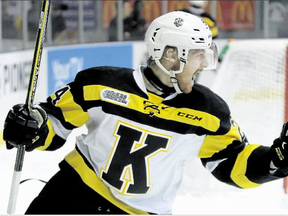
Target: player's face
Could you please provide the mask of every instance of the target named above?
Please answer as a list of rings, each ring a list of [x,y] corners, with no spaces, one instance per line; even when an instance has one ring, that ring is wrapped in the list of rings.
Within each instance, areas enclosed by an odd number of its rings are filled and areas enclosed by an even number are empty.
[[[205,56],[205,50],[201,49],[193,49],[189,51],[188,58],[188,62],[189,63],[184,66],[183,72],[176,75],[179,85],[182,91],[187,94],[191,92],[194,84],[194,78],[196,74],[202,72],[203,68],[207,67],[208,66],[208,62]]]

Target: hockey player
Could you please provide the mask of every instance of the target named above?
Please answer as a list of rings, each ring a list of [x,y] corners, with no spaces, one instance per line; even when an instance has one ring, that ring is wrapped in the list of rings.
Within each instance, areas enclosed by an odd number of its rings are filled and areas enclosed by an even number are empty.
[[[145,38],[150,56],[147,67],[140,66],[137,70],[105,66],[87,69],[78,73],[75,80],[52,94],[46,101],[35,108],[42,123],[38,129],[31,126],[39,123],[29,115],[25,107],[21,104],[15,105],[8,114],[5,124],[4,135],[8,148],[19,145],[25,145],[27,151],[37,150],[55,150],[61,147],[72,130],[86,124],[89,132],[76,138],[76,148],[67,155],[60,165],[60,171],[52,177],[40,193],[29,206],[26,214],[171,214],[171,207],[181,182],[183,167],[186,159],[200,158],[204,166],[219,180],[239,188],[252,188],[273,180],[279,179],[287,175],[288,165],[287,131],[288,127],[285,123],[280,136],[268,147],[249,143],[243,132],[231,116],[227,104],[217,95],[205,87],[193,82],[193,77],[205,68],[215,68],[217,60],[217,51],[207,24],[197,17],[187,13],[178,11],[167,13],[154,20],[146,32]]]

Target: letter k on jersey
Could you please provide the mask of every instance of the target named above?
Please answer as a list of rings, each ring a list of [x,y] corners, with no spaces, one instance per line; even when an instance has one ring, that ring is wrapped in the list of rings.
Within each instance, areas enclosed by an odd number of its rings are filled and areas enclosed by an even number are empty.
[[[114,135],[117,138],[105,169],[102,168],[100,172],[100,178],[104,180],[108,184],[112,186],[115,190],[124,195],[131,196],[139,195],[148,193],[151,188],[150,177],[150,165],[149,161],[151,157],[153,157],[162,152],[167,152],[169,148],[171,140],[170,136],[159,134],[139,128],[124,122],[119,121],[116,128]]]

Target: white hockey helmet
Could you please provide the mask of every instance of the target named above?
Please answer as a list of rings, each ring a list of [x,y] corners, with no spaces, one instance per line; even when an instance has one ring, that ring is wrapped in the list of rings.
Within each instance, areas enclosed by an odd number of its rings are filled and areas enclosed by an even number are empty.
[[[180,11],[173,11],[165,14],[155,19],[150,25],[146,32],[145,36],[145,40],[148,49],[149,55],[163,71],[169,75],[173,79],[172,83],[177,82],[175,75],[183,71],[184,65],[188,63],[188,53],[190,49],[205,49],[205,52],[208,63],[208,67],[204,69],[215,69],[217,64],[218,57],[216,45],[212,41],[212,34],[210,30],[208,25],[200,18],[192,14]],[[164,50],[166,46],[169,46],[177,48],[178,56],[179,61],[180,59],[180,66],[179,70],[175,71],[169,71],[158,61],[162,58]],[[176,83],[173,87],[177,88]]]
[[[208,25],[200,18],[192,14],[180,11],[176,11],[167,13],[155,19],[150,25],[145,35],[145,41],[147,45],[148,51],[153,60],[161,60],[164,50],[166,46],[171,46],[177,48],[178,54],[178,59],[185,64],[188,63],[187,57],[190,49],[205,49],[209,50],[213,48],[214,49],[215,44],[212,47],[212,34],[210,30]],[[208,59],[209,65],[209,69],[215,68],[215,59],[209,62],[211,57],[209,55]],[[176,71],[176,74],[183,72],[182,71]],[[214,52],[217,50],[212,50]]]

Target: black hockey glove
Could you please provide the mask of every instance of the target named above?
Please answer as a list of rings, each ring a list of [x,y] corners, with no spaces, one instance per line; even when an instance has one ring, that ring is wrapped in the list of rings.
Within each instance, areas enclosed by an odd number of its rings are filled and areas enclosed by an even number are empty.
[[[3,138],[6,142],[7,149],[11,149],[19,145],[26,145],[26,151],[31,151],[38,147],[43,146],[48,133],[47,118],[47,114],[40,106],[33,108],[31,114],[29,112],[27,107],[23,104],[17,104],[9,111],[5,121],[4,129],[3,134]]]
[[[272,158],[272,162],[275,167],[280,169],[284,174],[288,174],[288,122],[287,122],[283,125],[281,133],[279,138],[275,139],[272,146],[271,145]]]

